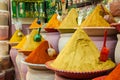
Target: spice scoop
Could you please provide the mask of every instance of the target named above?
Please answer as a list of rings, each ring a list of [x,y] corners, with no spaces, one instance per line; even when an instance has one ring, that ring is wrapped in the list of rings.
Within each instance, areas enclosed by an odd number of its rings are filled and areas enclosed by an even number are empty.
[[[106,43],[107,35],[107,30],[105,30],[104,35],[104,41],[102,49],[100,55],[100,61],[106,62],[104,61],[108,60],[109,49],[106,47]]]
[[[24,36],[23,35],[22,31],[21,33],[22,28],[22,24],[19,20],[19,22],[16,22],[15,25],[16,30],[18,30],[17,36],[20,37]]]
[[[23,34],[20,30],[17,35],[20,37],[24,36],[23,35]]]
[[[38,42],[41,41],[41,35],[40,34],[41,28],[38,28],[38,35],[37,33],[34,37],[34,41]],[[37,24],[41,25],[39,24],[41,24],[40,18],[38,18]]]
[[[62,21],[62,19],[58,11],[56,9],[57,17],[58,21]]]
[[[41,41],[41,35],[40,34],[41,28],[38,29],[38,35],[37,33],[34,37],[34,41],[38,42]]]
[[[51,57],[55,56],[56,54],[57,56],[55,49],[51,47],[49,41],[48,44],[49,47],[47,51],[48,51],[48,55]]]

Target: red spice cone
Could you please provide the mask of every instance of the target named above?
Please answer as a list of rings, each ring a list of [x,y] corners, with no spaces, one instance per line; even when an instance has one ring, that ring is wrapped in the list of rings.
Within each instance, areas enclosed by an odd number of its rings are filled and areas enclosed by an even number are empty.
[[[114,70],[110,73],[109,74],[104,80],[120,80],[120,64],[118,64]]]
[[[49,49],[48,42],[49,41],[42,41],[40,45],[34,50],[28,55],[30,56],[26,56],[28,57],[24,60],[27,62],[35,64],[43,64],[48,61],[51,60],[55,59],[56,57],[57,56],[51,57],[49,56],[47,52],[48,47]]]

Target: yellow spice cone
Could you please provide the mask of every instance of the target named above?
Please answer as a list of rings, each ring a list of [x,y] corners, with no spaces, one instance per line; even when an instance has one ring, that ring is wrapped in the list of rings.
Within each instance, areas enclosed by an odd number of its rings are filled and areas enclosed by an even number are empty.
[[[73,28],[71,29],[78,27],[77,18],[78,18],[78,14],[76,10],[77,9],[72,8],[69,12],[68,14],[62,22],[58,28],[61,28],[59,29],[64,28],[62,29],[66,28],[65,29]]]
[[[31,51],[35,49],[37,46],[38,48],[38,46],[41,42],[43,39],[44,41],[43,36],[40,42],[38,42],[34,41],[34,37],[37,33],[38,35],[38,30],[37,29],[33,29],[30,34],[26,36],[26,40],[22,48],[20,49],[22,50]]]
[[[19,43],[24,37],[24,35],[20,30],[16,30],[10,40],[11,44],[13,42],[18,42]],[[20,37],[19,35],[20,32]]]
[[[35,49],[41,42],[42,41],[44,40],[42,36],[42,38],[40,42],[33,41],[35,40],[33,39],[36,34],[38,34],[38,30],[33,29],[30,34],[25,36],[23,39],[17,46],[13,47],[14,48],[27,51],[31,51]]]
[[[37,23],[38,19],[37,17],[32,23],[29,28],[32,29],[37,28],[41,28],[42,26],[42,24],[38,25],[40,24]]]
[[[21,49],[23,46],[26,40],[26,36],[24,36],[24,38],[18,43],[20,44],[16,44],[18,45],[12,47],[12,48]]]
[[[105,61],[107,62],[100,62],[99,59],[100,53],[96,46],[95,45],[84,31],[80,28],[73,34],[73,35],[65,46],[54,61],[55,62],[51,63],[51,66],[56,69],[61,70],[71,71],[78,72],[83,72],[92,71],[101,70],[113,68],[116,65],[110,60]]]
[[[108,15],[112,15],[107,11],[108,10],[104,7],[102,8],[100,4],[98,4],[92,13],[84,20],[80,26],[81,27],[110,27],[110,24],[106,21],[102,15],[105,9],[105,11],[110,14]],[[104,8],[104,9],[103,11],[103,8]]]

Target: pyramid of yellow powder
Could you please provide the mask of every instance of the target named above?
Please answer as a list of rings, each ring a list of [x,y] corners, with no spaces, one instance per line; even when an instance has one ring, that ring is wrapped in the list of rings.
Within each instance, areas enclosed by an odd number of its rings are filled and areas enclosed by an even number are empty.
[[[37,23],[38,19],[37,17],[32,23],[29,28],[32,29],[37,28],[41,28],[42,26],[42,24],[39,24]]]
[[[38,30],[37,29],[33,29],[30,34],[26,36],[26,40],[21,48],[21,50],[30,51],[34,50],[40,43],[43,39],[44,41],[43,37],[40,42],[38,42],[34,41],[34,37],[37,33],[38,35]]]
[[[18,43],[24,38],[24,34],[19,30],[16,30],[13,35],[10,39],[11,44],[13,42],[17,42]],[[20,32],[20,36],[19,34]]]
[[[70,28],[75,29],[73,28],[78,27],[77,18],[78,18],[78,14],[76,10],[77,9],[72,8],[69,12],[68,14],[62,22],[59,27],[60,29],[64,28],[62,29],[68,29]]]
[[[48,61],[51,60],[55,59],[56,57],[57,56],[51,57],[49,56],[47,52],[48,47],[49,49],[48,43],[49,42],[45,40],[43,41],[42,41],[38,47],[29,54],[30,55],[26,57],[25,61],[29,63],[38,64],[43,64]]]
[[[12,47],[12,48],[21,49],[23,46],[26,40],[26,36],[24,36],[24,37],[17,45]]]
[[[110,13],[107,11],[107,9],[103,6],[103,7],[99,3],[91,14],[81,23],[80,27],[110,27],[110,24],[104,19],[104,10],[105,10],[105,12],[107,12],[110,15]],[[105,9],[103,10],[103,9]]]
[[[59,70],[71,71],[76,72],[83,72],[103,70],[109,69],[114,67],[116,65],[110,60],[105,61],[107,62],[103,62],[99,61],[100,52],[99,51],[95,45],[85,32],[80,28],[78,29],[77,29],[73,35],[65,46],[54,61],[51,64],[52,67]]]

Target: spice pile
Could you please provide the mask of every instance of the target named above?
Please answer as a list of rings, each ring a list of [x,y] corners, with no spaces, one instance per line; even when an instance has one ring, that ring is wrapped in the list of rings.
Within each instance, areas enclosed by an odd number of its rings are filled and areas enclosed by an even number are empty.
[[[54,14],[47,24],[46,27],[47,28],[58,28],[61,22],[61,21],[58,20],[57,17],[59,15],[55,14]]]
[[[22,48],[20,49],[22,50],[26,50],[30,51],[34,50],[38,45],[39,47],[39,43],[40,44],[43,39],[44,41],[43,37],[40,42],[33,41],[35,40],[33,39],[36,34],[38,34],[38,30],[37,29],[33,29],[30,34],[26,36],[26,40],[25,43],[24,43]]]
[[[10,41],[11,43],[14,42],[18,42],[18,43],[24,38],[24,34],[20,31],[22,30],[16,30],[12,37],[11,37]]]
[[[26,36],[24,36],[24,38],[19,42],[20,43],[15,46],[13,46],[13,48],[20,49],[22,48],[26,40]]]
[[[42,24],[40,23],[38,23],[38,18],[36,18],[32,23],[30,27],[29,28],[31,29],[38,28],[42,27]]]
[[[92,13],[89,15],[87,17],[81,24],[80,27],[110,27],[110,25],[106,19],[104,17],[106,14],[108,16],[109,14],[114,22],[113,18],[106,8],[100,4],[98,4]]]
[[[55,56],[51,56],[53,57],[49,56],[49,55],[47,51],[49,47],[48,45],[48,41],[44,40],[45,41],[42,41],[40,45],[34,50],[28,55],[30,56],[26,56],[28,57],[24,60],[27,62],[35,64],[43,64],[48,61],[51,60],[55,59],[57,55]]]
[[[80,28],[76,30],[76,31],[65,46],[55,60],[51,64],[52,67],[59,70],[71,71],[76,72],[86,72],[93,71],[104,70],[112,68],[115,66],[114,62],[112,62],[109,58],[106,62],[102,62],[99,60],[100,54],[100,53],[96,46],[95,45],[84,31]]]
[[[77,27],[78,27],[77,18],[78,18],[78,14],[76,10],[77,9],[72,8],[68,13],[67,15],[63,20],[58,28],[59,29],[60,27],[60,29],[64,28],[62,29],[67,29],[72,28],[73,29]]]
[[[92,79],[93,80],[120,80],[120,64],[119,64],[107,75],[102,76]]]
[[[19,43],[24,37],[25,36],[22,31],[22,26],[21,22],[16,22],[15,24],[15,28],[16,30],[10,39],[10,43]]]
[[[118,64],[114,70],[104,79],[106,80],[120,80],[120,64]]]
[[[38,42],[34,41],[34,37],[37,33],[38,35],[38,30],[37,29],[33,29],[30,34],[27,35],[21,40],[19,44],[13,47],[14,48],[25,51],[31,51],[35,49],[37,47],[38,47],[42,40],[43,41],[44,40],[42,36],[41,41]]]

